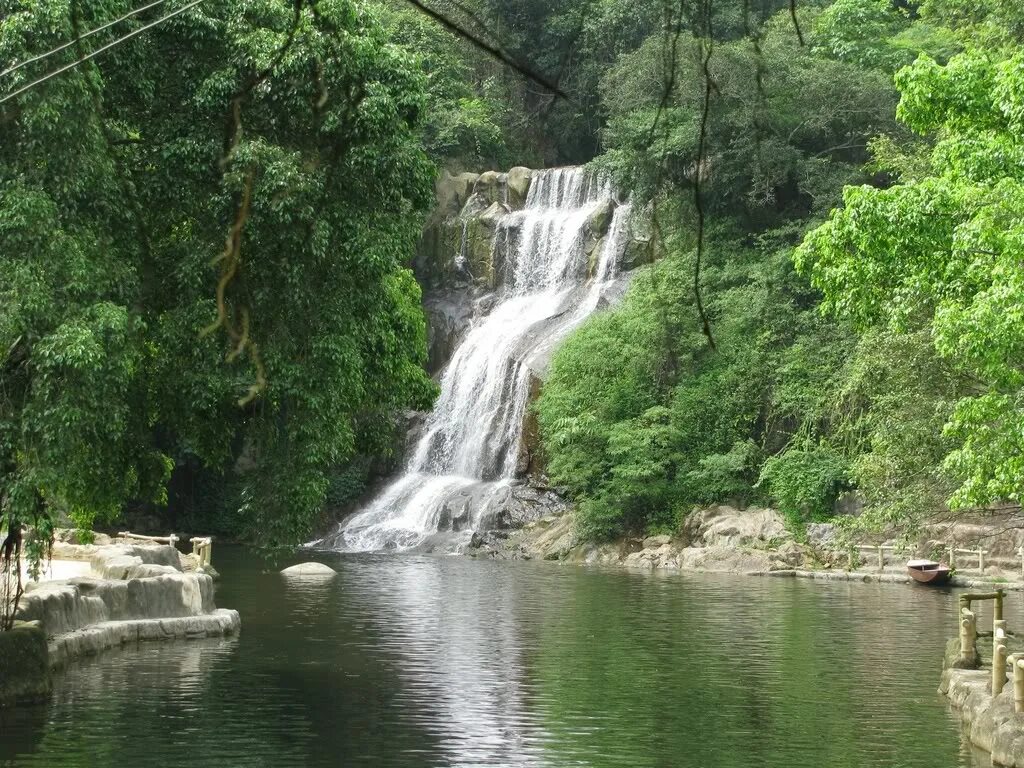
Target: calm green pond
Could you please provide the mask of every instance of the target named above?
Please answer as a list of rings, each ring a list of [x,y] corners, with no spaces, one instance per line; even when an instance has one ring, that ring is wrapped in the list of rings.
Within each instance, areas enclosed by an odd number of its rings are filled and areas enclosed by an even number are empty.
[[[327,560],[341,572],[332,582],[287,583],[276,568],[238,549],[219,547],[214,561],[222,573],[217,604],[241,610],[243,631],[237,640],[151,644],[114,651],[61,673],[50,704],[0,714],[0,766],[218,766],[554,766],[713,768],[943,768],[989,764],[963,744],[958,722],[936,691],[945,634],[953,634],[953,594],[908,586],[821,583],[784,579],[624,572],[528,563],[484,562],[452,557],[342,556]],[[1014,596],[1007,617],[1024,615],[1024,604]]]

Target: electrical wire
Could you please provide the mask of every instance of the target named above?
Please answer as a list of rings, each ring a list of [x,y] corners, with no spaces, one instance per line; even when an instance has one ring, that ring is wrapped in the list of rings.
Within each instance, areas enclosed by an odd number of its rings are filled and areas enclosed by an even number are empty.
[[[115,40],[70,63],[50,72],[43,76],[0,98],[0,105],[49,80],[58,75],[63,73],[132,38],[204,2],[204,0],[193,0],[188,4]]]
[[[82,40],[107,29],[129,18],[166,2],[166,0],[154,0],[148,4],[131,11],[114,20],[88,31],[74,39],[51,50],[24,60],[0,72],[0,78],[12,73],[23,67],[38,61],[45,59],[70,47]]]

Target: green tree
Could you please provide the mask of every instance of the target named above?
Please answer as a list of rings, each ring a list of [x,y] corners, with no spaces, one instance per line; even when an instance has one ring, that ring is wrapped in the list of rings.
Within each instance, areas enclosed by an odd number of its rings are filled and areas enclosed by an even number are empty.
[[[956,56],[944,66],[925,56],[898,74],[897,84],[902,94],[898,115],[915,132],[937,135],[929,175],[885,189],[850,187],[844,193],[844,207],[808,236],[798,254],[798,264],[824,292],[826,308],[851,317],[865,327],[923,330],[933,338],[937,354],[970,382],[970,393],[956,401],[945,430],[955,444],[946,459],[946,468],[961,482],[950,499],[953,507],[968,508],[1005,500],[1019,501],[1024,493],[1021,434],[1024,423],[1024,335],[1019,320],[1024,314],[1019,258],[1024,249],[1024,141],[1024,57],[1019,53],[1005,60],[974,51]]]
[[[429,405],[435,389],[424,372],[425,332],[417,285],[405,266],[431,198],[432,168],[417,134],[425,108],[425,82],[415,58],[388,41],[372,7],[343,0],[296,6],[277,0],[244,3],[222,0],[189,11],[0,106],[0,498],[8,527],[68,512],[80,526],[113,517],[128,503],[162,503],[172,469],[194,462],[212,475],[237,478],[223,504],[243,511],[243,531],[265,543],[292,542],[304,534],[322,508],[331,467],[386,446],[395,410]],[[18,61],[131,10],[121,0],[5,0],[0,5],[0,62]],[[43,70],[41,65],[21,69],[2,81],[8,93]]]

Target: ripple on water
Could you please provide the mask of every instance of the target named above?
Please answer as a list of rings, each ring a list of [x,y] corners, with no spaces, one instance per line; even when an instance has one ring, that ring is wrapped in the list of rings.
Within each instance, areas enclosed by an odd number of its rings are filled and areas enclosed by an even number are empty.
[[[612,571],[525,563],[479,562],[461,558],[346,556],[330,561],[340,572],[331,581],[286,580],[254,557],[224,546],[218,557],[223,576],[217,602],[241,610],[244,630],[238,639],[142,645],[85,661],[59,675],[50,704],[0,714],[0,764],[14,766],[402,766],[502,766],[875,768],[988,765],[961,742],[958,724],[935,691],[945,634],[951,632],[952,598],[948,593],[898,586]],[[1024,615],[1024,602],[1007,608]]]

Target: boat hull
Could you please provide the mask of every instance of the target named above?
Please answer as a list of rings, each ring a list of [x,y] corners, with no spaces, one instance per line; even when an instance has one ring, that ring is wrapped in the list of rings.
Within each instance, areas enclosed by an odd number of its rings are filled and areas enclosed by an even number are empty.
[[[919,568],[907,567],[908,574],[918,583],[929,585],[940,585],[948,583],[952,574],[952,569],[947,566],[941,565],[934,568]]]

